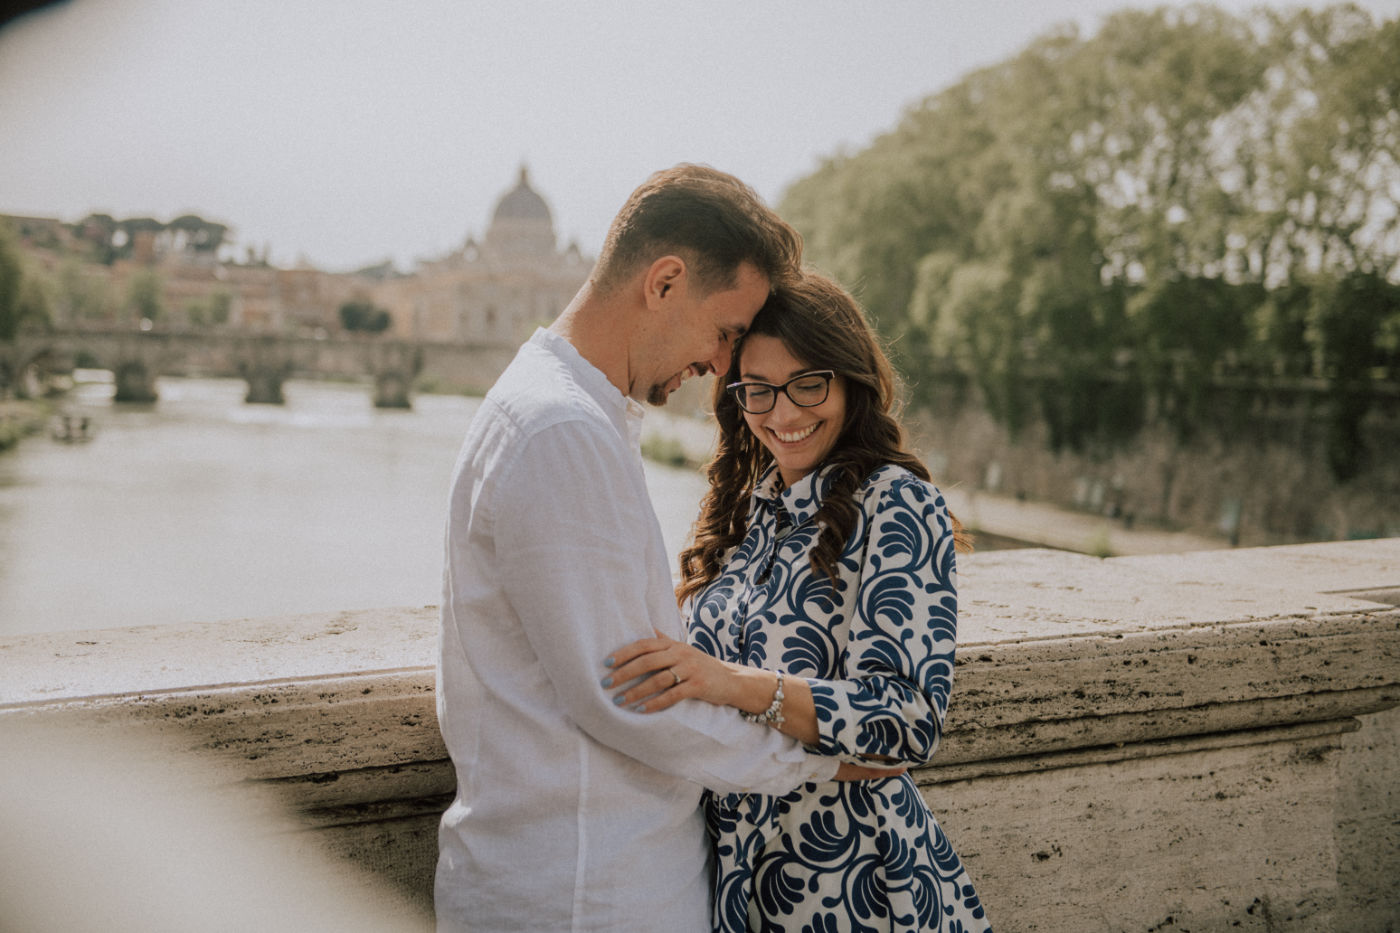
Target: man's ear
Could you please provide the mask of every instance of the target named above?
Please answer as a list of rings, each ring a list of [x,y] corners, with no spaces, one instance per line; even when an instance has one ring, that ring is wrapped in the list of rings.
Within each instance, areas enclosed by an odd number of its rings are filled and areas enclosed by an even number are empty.
[[[644,296],[648,310],[662,310],[668,303],[681,296],[685,291],[687,282],[688,268],[682,258],[673,254],[659,257],[649,267],[643,280]]]

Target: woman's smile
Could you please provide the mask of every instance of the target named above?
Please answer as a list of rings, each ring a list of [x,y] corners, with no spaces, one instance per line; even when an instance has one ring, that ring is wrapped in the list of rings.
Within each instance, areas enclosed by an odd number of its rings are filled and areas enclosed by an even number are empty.
[[[776,392],[771,410],[757,414],[743,412],[749,429],[773,456],[785,485],[790,487],[821,464],[834,447],[845,423],[845,386],[841,376],[837,375],[831,379],[826,399],[816,405],[798,406],[786,390]],[[766,335],[752,335],[744,341],[740,369],[741,379],[782,386],[795,377],[820,367],[821,361],[805,361],[796,359],[780,339]]]
[[[797,444],[811,436],[824,422],[819,421],[799,430],[789,431],[783,431],[769,428],[770,432],[781,442],[785,444]]]

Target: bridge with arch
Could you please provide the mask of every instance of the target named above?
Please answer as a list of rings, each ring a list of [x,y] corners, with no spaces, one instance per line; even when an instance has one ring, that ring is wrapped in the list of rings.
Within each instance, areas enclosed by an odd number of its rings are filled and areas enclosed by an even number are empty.
[[[79,364],[113,371],[116,402],[157,402],[157,377],[164,375],[242,377],[248,384],[246,400],[251,403],[282,404],[284,381],[293,377],[366,379],[372,380],[374,405],[385,408],[410,408],[412,389],[420,382],[451,391],[485,392],[513,357],[515,346],[395,340],[381,335],[309,336],[106,327],[64,327],[44,333],[21,334],[12,345],[0,347],[15,382],[40,386],[51,375],[70,372]]]

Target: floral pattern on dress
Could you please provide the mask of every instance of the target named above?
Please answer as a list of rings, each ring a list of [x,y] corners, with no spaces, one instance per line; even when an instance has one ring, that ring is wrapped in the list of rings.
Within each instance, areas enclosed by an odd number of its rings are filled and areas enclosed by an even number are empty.
[[[784,491],[773,469],[757,484],[745,538],[728,556],[718,577],[687,604],[690,641],[710,655],[803,678],[811,685],[819,728],[818,752],[854,761],[882,755],[912,766],[926,763],[937,749],[952,687],[957,611],[953,534],[939,490],[904,469],[889,464],[872,473],[858,489],[859,518],[842,552],[835,581],[811,567],[809,556],[821,530],[814,518],[832,478],[828,470],[815,471]],[[714,928],[726,932],[938,931],[980,933],[991,929],[965,869],[908,774],[873,781],[810,783],[782,797],[706,793],[707,822],[716,854]]]

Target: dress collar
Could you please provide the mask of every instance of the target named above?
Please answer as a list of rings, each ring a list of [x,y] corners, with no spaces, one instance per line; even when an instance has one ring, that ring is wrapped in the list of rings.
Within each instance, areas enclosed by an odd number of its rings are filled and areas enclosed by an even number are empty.
[[[834,481],[834,470],[831,464],[825,464],[807,474],[789,488],[781,488],[781,481],[777,466],[773,464],[756,483],[753,495],[755,499],[767,503],[784,511],[796,526],[811,519],[820,508],[826,493]]]

